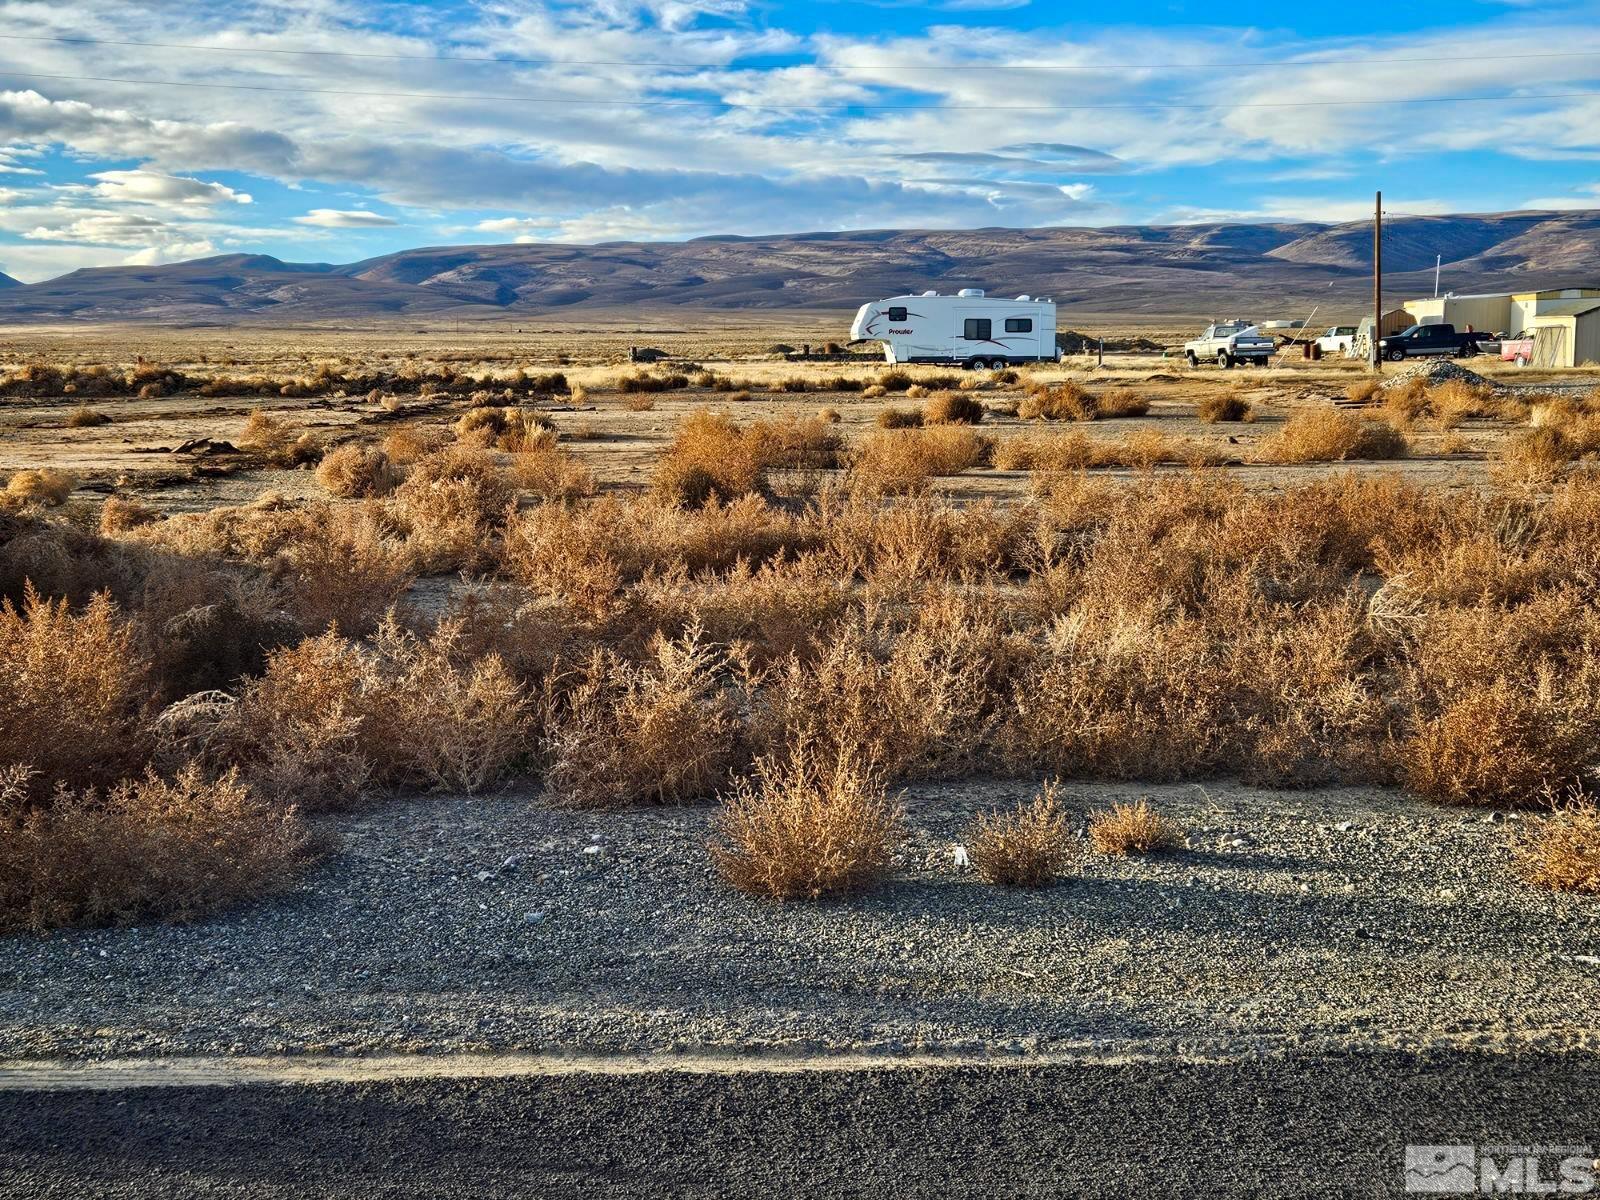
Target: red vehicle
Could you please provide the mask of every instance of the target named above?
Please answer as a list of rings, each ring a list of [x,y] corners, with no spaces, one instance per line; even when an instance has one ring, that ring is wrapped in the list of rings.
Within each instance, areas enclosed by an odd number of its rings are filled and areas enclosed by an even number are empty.
[[[1514,362],[1520,367],[1528,366],[1532,359],[1534,347],[1534,338],[1531,333],[1523,332],[1515,336],[1502,339],[1500,346],[1500,357],[1502,361]]]

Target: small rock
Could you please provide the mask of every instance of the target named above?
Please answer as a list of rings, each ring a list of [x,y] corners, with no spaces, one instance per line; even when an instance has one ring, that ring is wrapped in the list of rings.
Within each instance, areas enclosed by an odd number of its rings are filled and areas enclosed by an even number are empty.
[[[952,847],[951,854],[953,864],[956,868],[961,869],[967,868],[970,864],[969,855],[966,847],[961,845],[956,845]]]
[[[582,853],[586,855],[595,855],[599,853],[602,848],[598,845],[590,845],[583,848]]]
[[[1347,820],[1337,824],[1335,828],[1339,832],[1343,833],[1350,832],[1354,827],[1354,822]]]
[[[545,913],[541,911],[534,911],[526,914],[524,918],[526,923],[532,925],[538,925],[544,923],[547,918]]]
[[[480,870],[474,874],[475,880],[481,883],[486,881],[494,876],[494,872],[486,870]]]

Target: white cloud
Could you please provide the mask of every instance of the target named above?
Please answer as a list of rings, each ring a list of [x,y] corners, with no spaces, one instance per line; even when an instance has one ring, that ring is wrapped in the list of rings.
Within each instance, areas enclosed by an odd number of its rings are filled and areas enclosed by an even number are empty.
[[[327,228],[344,228],[348,229],[388,227],[398,226],[399,222],[388,216],[363,210],[339,210],[324,208],[317,208],[292,219],[299,224]]]
[[[92,188],[93,195],[114,202],[197,208],[208,208],[222,203],[251,204],[252,197],[219,183],[166,174],[141,168],[132,170],[116,170],[94,173],[90,177],[100,182]]]
[[[152,265],[201,257],[215,253],[216,247],[209,240],[177,242],[150,247],[128,256],[122,261],[127,265]]]

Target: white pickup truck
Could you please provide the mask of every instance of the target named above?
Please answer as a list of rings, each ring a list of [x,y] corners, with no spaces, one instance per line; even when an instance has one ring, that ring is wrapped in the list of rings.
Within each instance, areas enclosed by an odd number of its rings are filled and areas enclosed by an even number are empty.
[[[1316,343],[1323,355],[1343,354],[1347,356],[1351,355],[1358,326],[1352,325],[1330,327],[1324,335],[1316,339]]]
[[[1215,361],[1220,368],[1230,368],[1241,361],[1259,366],[1265,366],[1276,348],[1272,338],[1259,334],[1258,326],[1241,321],[1218,322],[1208,327],[1200,337],[1185,343],[1183,349],[1186,360],[1191,367],[1198,366],[1201,361]]]

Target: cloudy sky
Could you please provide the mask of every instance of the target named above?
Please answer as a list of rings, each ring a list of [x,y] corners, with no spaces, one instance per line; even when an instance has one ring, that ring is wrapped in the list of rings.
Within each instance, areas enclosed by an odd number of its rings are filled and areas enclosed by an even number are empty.
[[[304,261],[350,261],[414,245],[528,240],[580,242],[855,228],[1016,226],[1361,217],[1379,185],[1395,213],[1600,207],[1600,33],[1596,0],[1412,0],[1380,10],[1128,0],[1111,7],[1008,0],[664,0],[555,3],[538,0],[212,0],[207,4],[0,0],[0,271],[30,282],[85,266],[152,263],[248,250]]]

